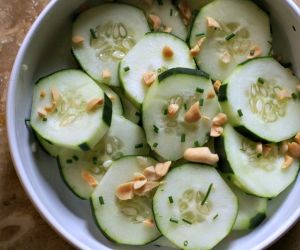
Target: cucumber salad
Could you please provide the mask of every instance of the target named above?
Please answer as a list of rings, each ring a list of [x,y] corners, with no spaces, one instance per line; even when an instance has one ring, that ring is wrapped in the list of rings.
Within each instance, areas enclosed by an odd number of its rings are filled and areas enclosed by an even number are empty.
[[[76,16],[70,41],[72,52],[79,65],[78,69],[65,69],[52,73],[37,81],[34,87],[30,125],[39,143],[49,155],[56,158],[62,178],[71,191],[82,199],[90,200],[91,208],[96,223],[103,234],[114,243],[129,245],[146,245],[163,237],[167,245],[182,249],[212,249],[234,230],[252,230],[263,222],[267,215],[268,200],[277,196],[295,181],[299,170],[300,144],[300,82],[291,71],[280,64],[273,56],[269,16],[251,0],[222,0],[206,1],[204,6],[196,5],[196,1],[146,0],[119,0],[85,8]]]

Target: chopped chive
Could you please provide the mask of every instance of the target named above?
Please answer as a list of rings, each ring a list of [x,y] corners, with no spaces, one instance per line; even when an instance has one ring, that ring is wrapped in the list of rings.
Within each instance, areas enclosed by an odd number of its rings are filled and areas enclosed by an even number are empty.
[[[41,120],[45,122],[47,121],[47,118],[45,117]]]
[[[165,108],[163,114],[166,115],[168,114],[168,110],[169,109]]]
[[[163,5],[163,0],[157,0],[158,4],[159,5]]]
[[[136,116],[140,116],[140,112],[139,114],[138,110],[135,114]]]
[[[196,36],[198,37],[206,35],[203,33],[197,33]]]
[[[91,28],[90,30],[90,34],[93,39],[97,39],[97,35],[95,30]]]
[[[204,99],[202,98],[200,98],[199,103],[200,106],[203,106],[204,102]]]
[[[243,113],[241,109],[239,109],[237,110],[239,117],[242,117],[243,115]]]
[[[153,125],[153,129],[155,133],[159,133],[159,128],[155,125]]]
[[[183,105],[185,110],[187,110],[187,104],[185,102]]]
[[[210,193],[213,186],[213,184],[212,182],[209,186],[207,191],[201,203],[202,207],[203,206],[208,198]]]
[[[171,223],[172,222],[177,224],[178,222],[179,221],[171,218],[169,219]]]
[[[200,88],[196,88],[196,92],[201,93],[205,92],[204,91],[204,89]]]
[[[127,66],[122,69],[126,72],[127,72],[131,69],[129,68],[131,67]]]
[[[104,202],[104,200],[102,196],[99,196],[99,201],[101,205],[102,205],[106,204]]]
[[[194,147],[200,147],[200,145],[198,141],[196,140],[194,143]]]
[[[188,245],[188,241],[186,239],[183,244],[185,245],[183,246],[187,246]]]
[[[187,135],[183,134],[181,136],[181,141],[182,143],[185,142],[186,136]]]
[[[263,155],[260,153],[259,153],[257,154],[257,158],[259,158]]]
[[[69,164],[73,163],[73,160],[72,159],[68,159],[67,158],[66,163]]]
[[[173,197],[171,196],[170,196],[168,198],[170,204],[171,204],[175,201],[173,201]]]
[[[257,82],[261,83],[259,84],[264,84],[265,80],[263,78],[259,77],[257,80]]]
[[[235,37],[236,34],[234,33],[232,33],[228,35],[224,38],[228,41],[230,40],[234,37]]]
[[[31,124],[30,126],[30,119],[28,118],[24,120],[25,124],[27,128],[30,128]]]
[[[171,7],[170,12],[170,16],[173,16],[173,9]]]
[[[293,30],[296,31],[296,29],[294,25],[292,25]]]
[[[95,156],[92,158],[92,161],[97,161],[98,158]]]
[[[217,213],[213,218],[214,221],[219,215]]]
[[[156,148],[158,145],[158,143],[153,143],[153,148]]]
[[[186,223],[191,225],[193,223],[183,218],[182,221]]]
[[[296,93],[292,93],[292,97],[294,100],[298,98],[296,97],[298,97]]]
[[[137,144],[136,143],[135,148],[142,148],[143,147],[143,143],[139,143],[141,144]]]
[[[253,56],[255,54],[255,50],[254,49],[250,50],[250,54],[249,52],[250,56]]]
[[[71,157],[76,161],[80,160],[79,159],[78,156],[74,155]]]

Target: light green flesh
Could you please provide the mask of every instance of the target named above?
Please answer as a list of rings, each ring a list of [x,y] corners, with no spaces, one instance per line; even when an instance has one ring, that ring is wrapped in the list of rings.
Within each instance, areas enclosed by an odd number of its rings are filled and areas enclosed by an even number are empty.
[[[100,87],[89,77],[80,70],[63,70],[42,79],[36,84],[34,88],[32,108],[31,119],[31,124],[36,133],[45,139],[51,142],[57,146],[79,150],[79,145],[84,143],[91,148],[95,146],[104,135],[109,128],[102,119],[103,105],[90,112],[86,112],[86,103],[95,98],[104,98],[104,94]],[[57,106],[57,111],[47,114],[47,121],[43,121],[38,115],[38,110],[44,108],[52,104],[51,90],[55,88],[60,92],[61,98]],[[40,96],[41,91],[45,91],[46,95],[43,99]]]
[[[43,148],[49,155],[53,157],[57,157],[60,150],[60,147],[58,147],[55,145],[51,144],[42,138],[40,135],[36,134],[36,136],[39,142]]]
[[[102,83],[98,83],[100,87],[106,94],[111,100],[112,102],[112,106],[113,114],[116,115],[123,115],[123,107],[119,96],[110,88],[106,85]]]
[[[156,227],[150,227],[141,222],[146,219],[153,219],[153,215],[151,207],[152,199],[151,197],[136,197],[131,200],[126,201],[122,201],[117,198],[115,194],[117,186],[132,180],[134,173],[138,172],[142,173],[145,167],[155,164],[154,160],[148,157],[141,165],[141,163],[136,156],[122,158],[114,162],[102,180],[100,184],[93,193],[91,197],[94,214],[98,224],[103,232],[113,240],[118,243],[132,245],[141,245],[146,244],[154,240],[160,236],[160,234]],[[99,201],[99,197],[103,198],[105,204],[101,205]]]
[[[149,151],[143,130],[135,124],[119,116],[113,116],[112,120],[112,124],[108,132],[102,140],[90,151],[83,153],[72,150],[61,150],[59,154],[59,161],[63,177],[67,184],[72,190],[75,193],[80,197],[84,199],[88,199],[95,188],[91,187],[82,177],[82,171],[87,171],[100,182],[103,176],[111,164],[113,160],[116,160],[123,156],[132,155],[148,155]],[[77,161],[73,158],[74,154],[79,158]],[[142,143],[144,147],[135,147]],[[71,159],[72,163],[66,162]]]
[[[262,197],[270,198],[276,196],[291,184],[296,178],[299,168],[299,160],[295,159],[291,166],[286,169],[281,169],[284,162],[284,157],[278,153],[277,145],[273,145],[272,151],[267,158],[262,156],[258,158],[255,149],[256,143],[238,134],[230,125],[226,125],[223,132],[224,140],[224,145],[228,162],[229,162],[234,174],[231,175],[232,181],[247,193]]]
[[[210,249],[229,234],[236,218],[238,207],[237,199],[230,189],[214,168],[199,164],[185,164],[171,170],[168,174],[163,185],[158,188],[153,199],[153,209],[156,223],[161,233],[173,243],[182,249]],[[207,199],[203,205],[201,204],[211,183],[213,184],[211,191]],[[171,222],[170,218],[178,220],[178,223]],[[187,220],[193,224],[184,223],[183,219]],[[171,195],[173,203],[168,200]]]
[[[111,3],[107,3],[83,12],[75,21],[73,27],[73,36],[82,36],[84,39],[83,43],[78,45],[73,45],[73,51],[75,56],[85,71],[92,77],[99,82],[103,82],[110,85],[117,86],[119,85],[118,76],[118,66],[119,62],[132,47],[142,38],[145,33],[150,31],[148,25],[146,17],[142,11],[135,7],[124,4]],[[102,70],[109,69],[112,75],[110,79],[102,79]],[[94,29],[98,37],[97,39],[91,39],[90,29]]]
[[[251,219],[255,218],[256,215],[266,213],[267,207],[267,199],[254,196],[247,194],[240,189],[236,187],[236,186],[229,183],[226,184],[228,184],[232,191],[236,196],[238,200],[238,214],[235,222],[233,228],[233,230],[244,230],[251,229],[252,227],[251,223]]]
[[[210,80],[202,77],[185,74],[177,74],[168,77],[161,82],[154,84],[148,92],[143,105],[143,123],[148,143],[157,154],[166,159],[174,161],[180,159],[187,148],[193,147],[196,140],[200,146],[207,142],[208,138],[207,134],[210,130],[211,124],[211,120],[200,119],[199,121],[191,123],[185,122],[184,117],[186,111],[184,107],[184,103],[187,103],[187,110],[193,104],[201,98],[204,98],[204,103],[201,108],[200,106],[201,114],[209,117],[212,119],[219,111],[219,104],[216,96],[212,99],[206,99],[207,93],[210,91],[214,91]],[[169,104],[175,102],[179,103],[180,108],[176,117],[170,118],[164,114],[164,110],[168,107]],[[195,91],[198,87],[204,89],[204,93],[202,94]],[[158,133],[154,132],[153,125],[157,126],[159,129]],[[182,134],[185,134],[185,142],[181,142],[181,138]],[[158,143],[157,147],[152,146],[154,143]]]
[[[205,33],[206,39],[201,49],[201,53],[197,56],[196,61],[200,68],[210,74],[213,79],[225,80],[236,66],[240,63],[246,60],[252,47],[258,46],[262,51],[261,56],[265,56],[269,54],[272,39],[270,32],[270,25],[268,16],[251,1],[237,0],[216,0],[202,8],[200,12],[196,18],[192,28],[190,39],[190,46],[193,47],[199,38],[198,34]],[[206,18],[211,16],[221,25],[221,29],[208,28]],[[225,63],[220,59],[223,52],[228,52],[231,57],[230,62]],[[234,32],[237,35],[228,41],[224,38]]]
[[[300,109],[300,104],[299,97],[295,100],[292,98],[279,101],[275,92],[281,89],[286,90],[291,94],[293,93],[298,94],[296,87],[299,81],[293,74],[278,63],[278,62],[271,58],[262,58],[253,60],[236,68],[226,82],[228,82],[227,89],[227,101],[221,103],[223,109],[228,116],[230,122],[234,127],[239,126],[243,126],[259,137],[267,141],[275,142],[279,142],[292,137],[300,130],[300,116],[297,115]],[[258,82],[259,77],[265,80],[264,85]],[[243,116],[239,117],[237,110],[242,109]]]
[[[185,42],[175,36],[165,33],[147,33],[144,37],[125,57],[120,63],[119,74],[123,87],[128,98],[138,107],[140,107],[149,88],[143,81],[143,74],[149,72],[154,71],[158,73],[158,74],[167,69],[178,67],[195,68],[196,66],[192,58],[189,53],[189,49]],[[165,59],[162,54],[162,51],[165,46],[169,46],[174,52],[172,59]],[[123,69],[128,66],[130,70],[126,72]]]

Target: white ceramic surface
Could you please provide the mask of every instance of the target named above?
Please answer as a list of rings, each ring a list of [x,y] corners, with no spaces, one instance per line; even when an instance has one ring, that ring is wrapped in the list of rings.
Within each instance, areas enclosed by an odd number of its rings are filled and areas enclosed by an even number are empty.
[[[24,119],[29,117],[31,104],[32,90],[35,81],[40,77],[63,68],[78,67],[71,54],[70,48],[71,26],[75,11],[85,0],[53,0],[46,8],[38,18],[27,35],[20,49],[14,65],[10,81],[7,102],[7,126],[10,147],[16,170],[24,187],[35,206],[48,223],[59,233],[76,247],[82,249],[124,249],[124,246],[117,246],[111,243],[100,233],[93,220],[88,202],[80,200],[71,193],[61,180],[55,160],[49,157],[40,149],[35,154],[31,150],[31,144],[34,140],[24,123]],[[217,249],[241,250],[246,249],[262,249],[278,238],[290,227],[296,222],[300,214],[300,177],[295,184],[278,197],[270,202],[269,218],[255,230],[245,235],[232,234],[219,245]],[[274,36],[275,51],[283,55],[286,61],[292,62],[295,73],[300,77],[300,9],[290,0],[261,0],[260,3],[270,12]],[[127,247],[125,249],[141,249],[141,247]],[[144,249],[157,249],[154,245]],[[297,32],[293,30],[292,25],[296,28]]]

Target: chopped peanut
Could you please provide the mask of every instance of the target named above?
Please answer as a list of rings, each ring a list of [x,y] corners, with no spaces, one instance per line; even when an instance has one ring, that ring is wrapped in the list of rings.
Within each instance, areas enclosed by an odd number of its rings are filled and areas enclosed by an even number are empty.
[[[226,114],[224,113],[219,113],[213,118],[212,123],[212,124],[217,126],[221,126],[227,123],[228,119]]]
[[[96,178],[92,176],[89,172],[84,170],[84,171],[81,172],[81,175],[84,181],[89,185],[94,188],[98,185],[98,182]]]
[[[197,148],[189,148],[185,150],[184,155],[184,159],[185,159],[192,162],[196,162],[203,163],[207,164],[212,165],[216,164],[219,160],[219,158],[217,154],[213,154],[208,147],[199,147]]]
[[[294,138],[295,142],[299,144],[300,144],[300,132],[298,132]]]
[[[215,97],[216,96],[214,91],[212,90],[210,90],[207,94],[206,98],[209,99],[211,99]]]
[[[224,51],[220,56],[220,60],[225,64],[231,63],[230,62],[231,60],[231,56],[228,51]]]
[[[169,26],[167,26],[164,28],[164,32],[170,33],[170,31],[171,33],[173,28]]]
[[[117,98],[113,95],[108,94],[108,98],[112,101],[113,101]]]
[[[144,169],[144,176],[148,179],[146,180],[152,181],[156,181],[160,179],[160,176],[157,175],[155,170],[154,166],[150,166]]]
[[[93,99],[88,102],[87,101],[86,107],[86,111],[90,111],[94,110],[97,106],[102,105],[104,101],[103,100],[102,98],[95,98]]]
[[[151,14],[150,13],[149,18],[152,24],[154,30],[158,30],[159,29],[161,25],[161,21],[160,17],[159,17],[156,15]]]
[[[156,72],[147,72],[143,74],[143,79],[145,84],[148,86],[152,85],[152,83],[156,80],[157,76]]]
[[[54,103],[55,106],[59,101],[61,97],[60,93],[57,88],[52,88],[51,91],[52,99]]]
[[[54,101],[52,104],[47,106],[44,108],[47,113],[51,113],[52,112],[56,109],[56,105]]]
[[[272,150],[272,146],[270,145],[263,145],[263,148],[262,153],[264,157],[266,157],[270,154]]]
[[[277,91],[276,94],[277,99],[280,101],[291,98],[292,97],[288,90],[284,89]]]
[[[41,90],[40,93],[40,98],[44,98],[46,95],[46,91],[45,90]]]
[[[142,187],[142,186],[146,184],[147,180],[145,176],[143,174],[139,173],[134,173],[134,183],[133,187],[134,189],[138,189]]]
[[[72,42],[77,45],[80,44],[82,44],[85,39],[83,39],[85,38],[79,35],[76,35],[72,37]]]
[[[154,225],[155,225],[153,220],[151,219],[147,219],[143,221],[142,221],[146,226],[150,227],[154,227]]]
[[[292,157],[299,158],[300,156],[300,144],[299,144],[295,142],[291,142],[293,143],[288,143],[288,152]]]
[[[187,25],[188,25],[190,21],[192,16],[192,12],[189,6],[187,1],[185,0],[181,0],[178,5],[179,10],[181,15],[182,15],[184,24]]]
[[[170,167],[172,162],[170,161],[166,161],[168,162],[161,163],[157,163],[155,166],[155,171],[158,176],[161,177],[165,176],[169,170]]]
[[[295,159],[287,154],[284,156],[284,162],[282,166],[282,169],[285,169],[291,166],[294,160]]]
[[[251,48],[248,56],[246,57],[249,59],[255,58],[261,55],[262,51],[261,48],[260,48],[257,46]]]
[[[179,109],[179,105],[177,104],[170,104],[168,107],[168,111],[167,109],[168,113],[167,112],[168,116],[168,117],[172,118],[173,117],[176,115]]]
[[[39,117],[43,118],[47,116],[47,113],[45,109],[38,109],[38,111],[37,112]]]
[[[258,142],[260,143],[256,143],[256,145],[255,150],[257,154],[262,154],[263,150],[263,146],[262,143]]]
[[[279,150],[281,154],[285,154],[288,150],[288,145],[287,141],[283,141],[280,146]]]
[[[185,114],[185,121],[191,123],[189,122],[194,122],[198,121],[201,117],[199,102],[197,100],[197,102],[193,104]]]
[[[297,91],[300,92],[300,85],[299,83],[296,87]]]
[[[102,71],[102,78],[105,79],[110,79],[112,75],[110,71],[111,70],[105,69]]]
[[[206,16],[207,25],[210,29],[211,27],[217,29],[221,29],[221,27],[219,23],[213,18],[208,16],[207,18]]]
[[[134,182],[128,182],[118,185],[118,186],[116,190],[116,196],[121,200],[129,200],[133,198],[134,196],[134,190],[133,188]]]
[[[139,189],[134,190],[134,194],[138,195],[139,196],[143,196],[145,195],[160,185],[160,182],[150,181],[149,181]]]
[[[223,127],[215,125],[212,125],[210,133],[211,138],[212,137],[217,137],[221,136],[221,135],[223,132]]]
[[[174,53],[171,47],[167,46],[164,46],[162,53],[164,58],[169,59],[173,57]]]
[[[214,87],[215,92],[217,92],[218,93],[222,83],[220,80],[216,80],[213,85]]]
[[[193,48],[190,49],[190,54],[192,57],[196,57],[198,54],[199,56],[199,54],[201,50],[199,46],[198,45],[197,43]]]

